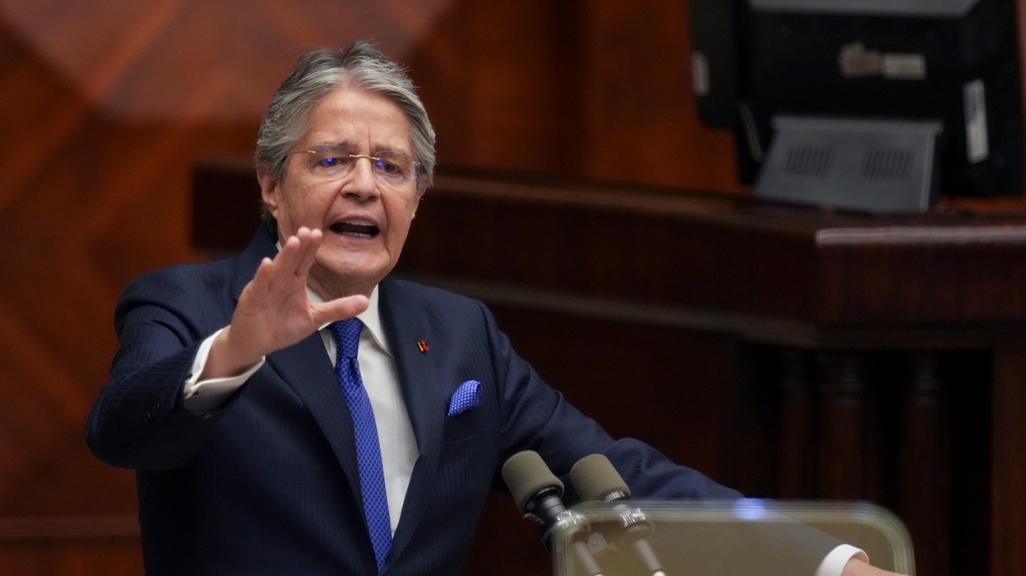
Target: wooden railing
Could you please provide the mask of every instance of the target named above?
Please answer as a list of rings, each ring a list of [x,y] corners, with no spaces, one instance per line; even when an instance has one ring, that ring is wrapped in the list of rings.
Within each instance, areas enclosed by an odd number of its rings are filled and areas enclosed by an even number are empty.
[[[0,518],[0,573],[22,576],[69,576],[103,574],[114,576],[142,575],[143,571],[138,521],[135,516],[82,516],[78,517],[46,517]]]

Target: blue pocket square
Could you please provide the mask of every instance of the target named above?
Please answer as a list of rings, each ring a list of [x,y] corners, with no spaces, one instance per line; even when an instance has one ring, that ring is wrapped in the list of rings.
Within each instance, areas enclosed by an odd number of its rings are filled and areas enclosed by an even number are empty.
[[[473,380],[468,380],[459,386],[459,388],[453,393],[448,410],[447,417],[451,417],[460,414],[476,407],[480,400],[479,394],[480,382]]]

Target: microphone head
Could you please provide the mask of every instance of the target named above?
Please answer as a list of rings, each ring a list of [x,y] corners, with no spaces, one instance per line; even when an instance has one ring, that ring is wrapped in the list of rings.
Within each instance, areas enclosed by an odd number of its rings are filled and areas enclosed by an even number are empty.
[[[599,454],[593,454],[578,461],[571,469],[570,476],[574,487],[582,501],[604,500],[613,493],[620,493],[630,496],[630,489],[605,455]]]
[[[533,451],[523,451],[509,458],[502,468],[501,474],[514,499],[521,514],[528,514],[526,507],[537,493],[546,488],[556,488],[561,497],[564,487],[562,483],[550,470],[539,455]]]

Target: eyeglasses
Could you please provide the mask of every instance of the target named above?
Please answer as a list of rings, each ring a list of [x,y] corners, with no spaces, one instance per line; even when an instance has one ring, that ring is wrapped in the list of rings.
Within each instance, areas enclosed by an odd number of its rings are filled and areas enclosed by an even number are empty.
[[[309,150],[299,150],[292,154],[308,154],[307,173],[317,179],[326,181],[340,179],[352,172],[358,159],[365,158],[369,160],[374,174],[392,187],[400,187],[410,181],[418,178],[421,173],[421,164],[402,153],[381,153],[377,156],[350,153],[346,147],[336,146],[324,146]]]

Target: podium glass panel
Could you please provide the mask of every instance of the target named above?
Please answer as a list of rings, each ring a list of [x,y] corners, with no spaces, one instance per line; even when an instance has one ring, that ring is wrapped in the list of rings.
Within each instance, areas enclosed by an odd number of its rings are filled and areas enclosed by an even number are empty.
[[[571,514],[552,531],[554,573],[560,576],[612,576],[657,575],[661,572],[667,576],[812,576],[827,554],[841,544],[848,544],[865,551],[874,566],[904,574],[914,575],[914,563],[910,538],[904,526],[893,514],[878,506],[867,503],[788,502],[745,499],[720,503],[619,500],[611,502],[586,502],[571,508]]]

